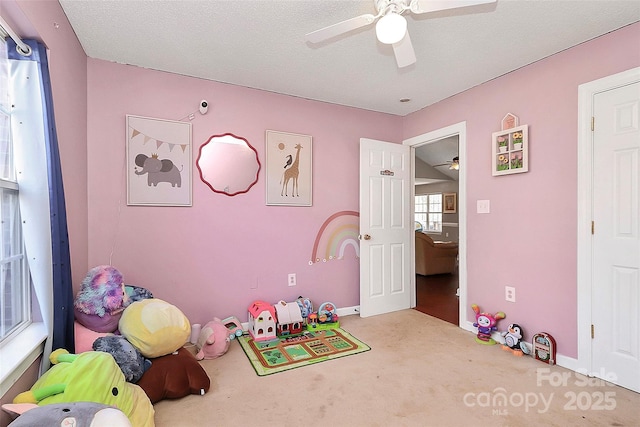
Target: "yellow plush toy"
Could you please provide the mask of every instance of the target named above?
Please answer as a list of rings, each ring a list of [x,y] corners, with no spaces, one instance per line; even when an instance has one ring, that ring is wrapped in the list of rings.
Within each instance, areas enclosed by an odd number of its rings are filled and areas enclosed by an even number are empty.
[[[155,358],[172,353],[180,348],[188,341],[191,331],[190,323],[185,315],[176,307],[160,299],[153,298],[134,302],[125,309],[119,321],[119,332],[143,355],[148,358]]]

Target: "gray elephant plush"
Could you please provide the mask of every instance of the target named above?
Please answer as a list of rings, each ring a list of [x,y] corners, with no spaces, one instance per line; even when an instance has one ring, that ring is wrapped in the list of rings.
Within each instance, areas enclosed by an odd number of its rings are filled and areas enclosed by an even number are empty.
[[[160,182],[166,182],[170,183],[172,187],[181,187],[181,172],[170,159],[159,159],[157,154],[152,154],[151,158],[143,154],[138,154],[135,158],[135,164],[143,169],[139,170],[141,171],[135,170],[135,174],[138,175],[148,174],[148,186],[156,186]]]

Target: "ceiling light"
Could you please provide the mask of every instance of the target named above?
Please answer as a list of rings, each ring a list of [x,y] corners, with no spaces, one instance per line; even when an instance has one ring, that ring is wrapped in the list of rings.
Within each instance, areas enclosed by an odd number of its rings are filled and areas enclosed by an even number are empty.
[[[405,36],[407,29],[407,20],[402,16],[394,12],[390,12],[379,19],[376,25],[376,34],[379,41],[385,44],[394,44],[400,42]]]
[[[460,166],[459,161],[459,157],[454,157],[452,162],[449,167],[449,170],[459,170]]]

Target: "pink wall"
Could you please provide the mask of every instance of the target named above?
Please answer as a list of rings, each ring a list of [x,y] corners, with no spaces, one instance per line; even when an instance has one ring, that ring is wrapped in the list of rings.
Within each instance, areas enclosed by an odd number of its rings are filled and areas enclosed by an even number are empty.
[[[467,216],[468,300],[488,312],[504,311],[508,316],[504,321],[522,324],[529,340],[533,333],[546,330],[556,337],[559,352],[566,356],[577,357],[577,149],[578,85],[640,65],[640,22],[623,29],[568,50],[479,86],[406,117],[403,122],[403,137],[408,138],[463,121],[467,121],[467,154],[461,165],[467,168]],[[529,124],[529,173],[497,177],[491,176],[491,133],[500,130],[501,118],[509,112],[519,116],[521,124]],[[476,200],[487,199],[491,200],[491,214],[476,214]],[[504,300],[505,285],[516,286],[517,303],[509,303]],[[467,318],[474,319],[471,308]]]
[[[639,65],[640,24],[635,24],[509,74],[403,118],[380,114],[95,60],[87,61],[57,1],[1,0],[3,16],[8,14],[25,34],[38,34],[51,50],[51,71],[66,193],[74,281],[76,289],[89,267],[109,262],[121,269],[127,282],[147,287],[159,297],[179,305],[193,322],[204,322],[215,316],[237,315],[244,319],[247,305],[254,299],[292,299],[300,294],[345,306],[358,305],[358,262],[352,259],[308,266],[315,235],[325,219],[339,210],[358,210],[358,143],[360,137],[397,141],[467,120],[467,174],[469,299],[488,311],[505,310],[508,321],[521,322],[528,333],[548,329],[558,340],[560,353],[576,357],[576,197],[577,85]],[[247,194],[229,198],[212,192],[193,175],[193,208],[126,207],[124,152],[126,113],[177,120],[196,110],[199,99],[210,100],[209,113],[193,120],[194,151],[212,134],[231,132],[248,139],[257,149],[264,164],[264,130],[269,129],[313,135],[314,147],[314,207],[266,207],[263,169],[257,185]],[[489,138],[508,111],[530,126],[530,173],[492,178],[490,171]],[[492,215],[475,214],[475,200],[491,199]],[[517,286],[518,303],[504,303],[504,285]],[[297,273],[299,286],[291,289],[284,284],[288,273]]]
[[[320,227],[329,216],[341,210],[358,210],[358,176],[359,138],[364,137],[400,142],[401,138],[401,117],[322,103],[162,72],[88,59],[88,146],[89,266],[110,263],[122,271],[126,282],[148,288],[157,296],[180,307],[193,323],[204,323],[214,316],[223,317],[234,315],[245,321],[248,304],[257,299],[275,302],[281,299],[290,301],[303,294],[318,303],[329,300],[341,307],[359,305],[359,263],[353,254],[345,260],[309,265],[314,242]],[[229,132],[245,138],[257,149],[261,163],[265,164],[265,129],[313,135],[313,207],[281,207],[265,205],[265,168],[260,171],[258,183],[246,194],[230,197],[212,192],[198,177],[194,158],[193,207],[166,207],[126,206],[125,163],[125,114],[178,120],[197,110],[200,99],[208,99],[210,106],[207,115],[196,114],[192,122],[194,153],[211,135]],[[288,273],[297,273],[297,287],[287,287]]]

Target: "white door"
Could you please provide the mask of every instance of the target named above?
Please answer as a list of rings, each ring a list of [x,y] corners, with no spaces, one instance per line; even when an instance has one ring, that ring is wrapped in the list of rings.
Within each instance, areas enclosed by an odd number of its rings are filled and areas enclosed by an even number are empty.
[[[410,219],[410,187],[411,182],[410,147],[403,145],[362,138],[360,144],[360,316],[365,317],[410,308],[411,294],[411,239],[413,231],[413,223]]]
[[[639,163],[640,159],[640,82],[595,94],[594,99],[593,167],[593,223],[592,340],[592,373],[636,391],[640,391],[640,215],[639,207],[640,189]]]

